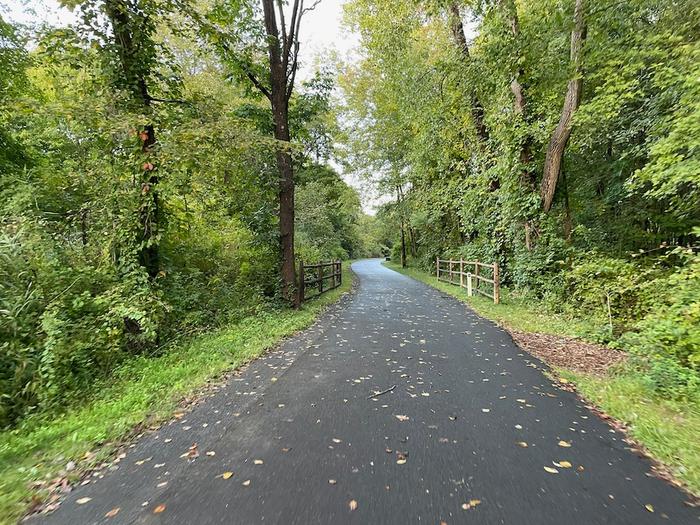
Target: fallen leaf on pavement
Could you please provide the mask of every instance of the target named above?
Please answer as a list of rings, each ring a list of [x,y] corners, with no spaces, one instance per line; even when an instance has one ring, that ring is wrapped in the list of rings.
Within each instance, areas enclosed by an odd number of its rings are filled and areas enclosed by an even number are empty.
[[[255,459],[254,462],[255,465],[262,465],[264,463],[263,460],[259,459]]]
[[[330,485],[334,485],[338,482],[334,479],[329,479],[328,482]]]
[[[648,512],[652,513],[654,512],[654,508],[651,504],[647,504],[646,503],[645,508]]]
[[[559,461],[558,463],[560,467],[564,468],[568,468],[567,469],[572,467],[572,465],[570,462],[566,461]]]
[[[395,415],[395,416],[398,420],[403,422],[408,420],[410,419],[408,416],[404,415]]]
[[[557,474],[559,471],[555,468],[544,466],[544,470],[549,473],[553,474]]]
[[[348,504],[350,510],[353,511],[357,509],[358,505],[357,501],[355,500],[350,500]]]
[[[88,503],[93,498],[88,497],[84,497],[77,500],[76,501],[77,504],[82,505]]]
[[[248,486],[251,484],[251,480],[245,480],[242,484],[242,485],[247,487]]]
[[[167,507],[163,504],[160,504],[154,508],[153,513],[156,514],[162,513],[166,508]]]
[[[563,440],[560,440],[558,443],[559,446],[564,448],[568,448],[571,447],[571,443]]]
[[[233,475],[233,472],[229,471],[222,473],[222,477],[225,481],[226,480],[230,479]]]
[[[462,509],[464,510],[468,510],[475,507],[481,503],[481,500],[477,499],[473,499],[466,503],[462,504]]]
[[[116,507],[106,513],[105,516],[107,518],[111,518],[115,516],[119,513],[120,509],[120,507]]]
[[[526,442],[520,441],[516,443],[518,444],[517,445],[523,448],[527,448],[528,446],[528,444]]]

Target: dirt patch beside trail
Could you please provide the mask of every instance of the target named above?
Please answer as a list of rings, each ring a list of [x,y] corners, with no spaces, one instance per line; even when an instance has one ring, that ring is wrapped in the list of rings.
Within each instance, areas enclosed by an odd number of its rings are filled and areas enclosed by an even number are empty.
[[[509,330],[516,343],[522,348],[551,366],[563,368],[578,372],[598,375],[602,375],[612,366],[623,362],[626,358],[626,354],[618,350],[568,337],[538,333],[530,333],[513,330]]]

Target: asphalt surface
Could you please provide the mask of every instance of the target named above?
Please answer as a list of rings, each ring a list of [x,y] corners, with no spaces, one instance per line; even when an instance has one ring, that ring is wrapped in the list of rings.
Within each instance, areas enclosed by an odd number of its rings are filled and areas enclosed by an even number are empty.
[[[603,524],[700,523],[700,512],[684,504],[686,498],[679,490],[649,475],[650,464],[627,449],[622,436],[587,410],[571,393],[560,391],[542,374],[543,364],[516,347],[508,334],[435,289],[385,268],[376,259],[353,264],[360,281],[359,289],[325,314],[314,326],[239,372],[180,418],[140,438],[117,463],[74,490],[54,513],[30,519],[32,523],[76,525],[97,523],[172,524],[422,524]],[[198,458],[185,456],[195,442]],[[391,389],[395,389],[370,399],[373,392]]]

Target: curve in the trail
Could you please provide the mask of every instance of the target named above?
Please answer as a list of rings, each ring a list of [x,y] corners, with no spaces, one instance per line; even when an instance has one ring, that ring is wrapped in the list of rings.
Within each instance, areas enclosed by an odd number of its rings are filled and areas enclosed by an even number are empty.
[[[542,372],[543,365],[515,345],[507,333],[439,291],[383,267],[377,259],[354,263],[353,267],[360,280],[359,290],[332,309],[314,326],[240,372],[183,417],[141,438],[118,464],[72,492],[55,513],[33,519],[41,523],[70,525],[98,523],[240,524],[267,523],[329,524],[344,523],[380,524],[449,523],[567,525],[671,523],[677,525],[699,523],[697,510],[684,505],[684,494],[649,474],[650,464],[627,449],[622,436],[587,410],[573,394],[556,389]],[[197,443],[198,458],[185,457],[192,444]],[[372,399],[372,392],[389,390],[394,389]],[[104,515],[118,508],[112,518]]]

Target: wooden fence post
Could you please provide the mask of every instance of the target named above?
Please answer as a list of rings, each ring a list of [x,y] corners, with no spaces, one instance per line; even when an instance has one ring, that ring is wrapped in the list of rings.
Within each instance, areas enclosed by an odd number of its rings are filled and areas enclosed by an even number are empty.
[[[464,277],[463,270],[464,270],[463,263],[463,259],[461,255],[460,257],[460,267],[459,265],[460,271],[460,288],[464,288]]]
[[[473,290],[476,289],[478,290],[479,284],[479,264],[477,260],[474,264],[475,268],[474,275]]]
[[[453,262],[451,258],[450,257],[449,262],[448,279],[450,283],[453,283]]]
[[[321,261],[318,266],[317,269],[317,273],[318,285],[319,293],[323,293],[323,262]]]
[[[342,262],[341,260],[337,260],[337,264],[338,270],[337,268],[338,274],[338,286],[341,286],[342,284]]]
[[[436,273],[437,279],[439,282],[440,278],[440,261],[438,256],[436,259]]]
[[[299,276],[298,293],[298,297],[297,302],[300,307],[304,300],[305,290],[305,283],[304,266],[303,259],[300,259],[299,266]]]
[[[499,267],[497,262],[495,262],[493,271],[494,301],[495,305],[500,303],[500,294],[499,271]]]
[[[473,285],[472,280],[473,276],[471,272],[467,272],[467,294],[469,297],[473,296]]]

